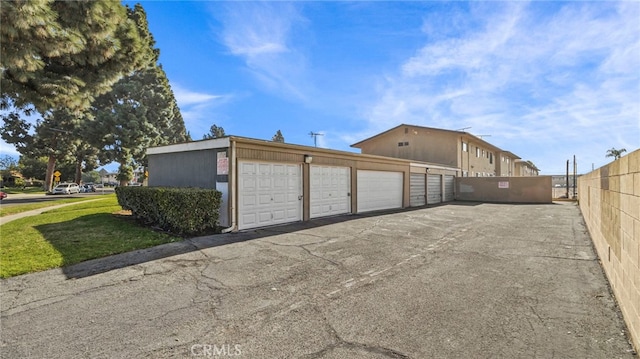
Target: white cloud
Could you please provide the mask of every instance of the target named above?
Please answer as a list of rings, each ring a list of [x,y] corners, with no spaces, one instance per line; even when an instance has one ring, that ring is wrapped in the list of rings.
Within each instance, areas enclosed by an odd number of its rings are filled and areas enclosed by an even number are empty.
[[[221,118],[216,116],[215,109],[220,106],[232,100],[235,96],[231,95],[217,95],[193,91],[177,84],[172,84],[171,86],[175,96],[187,129],[189,130],[193,138],[197,139],[201,138],[203,134],[208,132],[211,125],[216,124],[221,125]]]
[[[0,154],[3,156],[8,155],[16,158],[20,156],[14,145],[6,143],[4,140],[0,139]]]
[[[172,89],[177,102],[181,106],[185,106],[206,104],[210,104],[217,100],[224,98],[224,96],[220,95],[215,95],[203,93],[194,92],[184,88],[178,85],[172,85]]]
[[[221,42],[228,48],[230,53],[243,59],[248,70],[265,89],[280,96],[297,100],[306,100],[309,83],[306,77],[307,63],[306,57],[300,49],[296,48],[293,39],[292,32],[301,29],[306,20],[299,12],[297,7],[294,3],[270,2],[234,2],[227,5],[221,21],[224,26],[221,37]],[[213,16],[222,16],[217,13]]]
[[[588,162],[605,164],[605,148],[626,146],[627,150],[639,148],[640,140],[640,57],[640,3],[622,3],[495,3],[472,4],[470,13],[453,15],[457,29],[464,29],[465,14],[469,24],[481,21],[480,30],[448,32],[443,36],[427,37],[433,33],[433,26],[424,25],[426,44],[399,67],[396,75],[388,76],[379,97],[366,114],[370,127],[363,132],[371,134],[405,123],[453,129],[472,126],[471,132],[492,135],[489,141],[534,162],[547,172],[571,152],[582,151],[579,155]],[[560,159],[552,156],[548,148],[553,148]]]

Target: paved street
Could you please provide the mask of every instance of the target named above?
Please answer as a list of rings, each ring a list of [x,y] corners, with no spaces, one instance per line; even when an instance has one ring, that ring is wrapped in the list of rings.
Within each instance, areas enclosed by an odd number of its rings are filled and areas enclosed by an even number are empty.
[[[32,194],[9,194],[6,199],[2,200],[1,205],[8,207],[15,205],[19,205],[23,204],[45,202],[53,201],[66,198],[82,198],[88,196],[93,196],[106,194],[110,194],[114,193],[114,189],[111,188],[103,190],[99,189],[99,190],[95,192],[74,194],[70,195],[60,195]]]
[[[205,237],[80,264],[72,267],[17,277],[0,281],[1,329],[0,358],[198,358],[210,357],[273,358],[633,358],[623,324],[593,250],[578,208],[572,203],[545,205],[452,204],[373,216],[355,215],[242,233]]]

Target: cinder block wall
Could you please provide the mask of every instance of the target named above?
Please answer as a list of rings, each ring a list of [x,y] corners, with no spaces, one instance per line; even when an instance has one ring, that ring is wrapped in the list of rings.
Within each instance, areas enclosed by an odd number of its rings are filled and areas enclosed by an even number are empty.
[[[640,149],[594,171],[578,178],[578,191],[579,205],[602,264],[631,334],[632,340],[636,350],[640,350],[640,157]]]

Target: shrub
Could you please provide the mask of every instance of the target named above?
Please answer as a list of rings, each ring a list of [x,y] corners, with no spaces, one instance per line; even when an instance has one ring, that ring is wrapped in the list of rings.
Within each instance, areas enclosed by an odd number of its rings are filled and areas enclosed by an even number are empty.
[[[221,192],[211,189],[154,187],[117,187],[115,191],[120,205],[124,210],[131,210],[133,216],[148,225],[155,226],[168,231],[182,235],[198,235],[219,231],[218,224],[219,210],[221,203]]]
[[[25,187],[25,180],[21,178],[15,178],[14,186],[17,187]]]

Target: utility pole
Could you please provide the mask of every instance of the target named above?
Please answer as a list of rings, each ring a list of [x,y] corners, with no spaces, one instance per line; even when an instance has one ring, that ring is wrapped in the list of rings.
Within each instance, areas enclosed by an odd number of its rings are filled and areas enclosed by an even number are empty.
[[[576,158],[574,154],[573,159],[574,164],[573,173],[573,197],[575,200],[576,196],[577,176],[577,167]]]
[[[568,200],[569,198],[569,166],[570,160],[567,160],[566,165],[566,196]]]
[[[317,147],[317,136],[322,136],[325,134],[321,133],[317,133],[312,131],[308,134],[314,139],[314,147]]]

